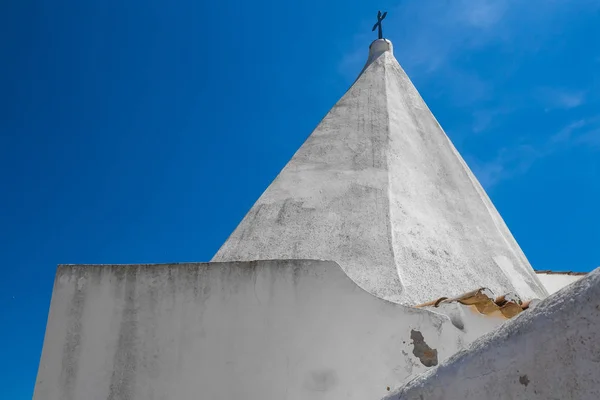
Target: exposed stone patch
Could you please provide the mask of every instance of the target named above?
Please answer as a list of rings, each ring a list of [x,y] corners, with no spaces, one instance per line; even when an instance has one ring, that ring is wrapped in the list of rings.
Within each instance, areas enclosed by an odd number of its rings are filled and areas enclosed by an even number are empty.
[[[437,349],[433,349],[427,345],[424,340],[422,333],[416,330],[411,330],[411,338],[413,341],[413,354],[418,357],[422,364],[427,367],[435,366],[438,364]]]

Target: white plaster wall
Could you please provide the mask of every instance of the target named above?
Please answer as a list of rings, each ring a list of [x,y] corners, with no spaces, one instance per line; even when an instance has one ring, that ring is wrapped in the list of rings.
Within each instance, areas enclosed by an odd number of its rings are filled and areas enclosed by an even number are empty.
[[[508,321],[508,320],[500,315],[488,315],[480,313],[475,309],[457,302],[443,303],[436,307],[424,307],[423,309],[443,315],[448,317],[453,325],[461,331],[465,344],[470,343],[487,333],[496,329]]]
[[[550,295],[573,283],[584,277],[584,275],[553,274],[541,273],[537,273],[537,277],[542,283]]]
[[[302,260],[215,263],[148,265],[61,266],[57,273],[34,396],[35,400],[116,399],[139,400],[166,399],[174,400],[346,399],[382,398],[388,387],[396,387],[409,378],[426,370],[421,358],[431,361],[434,350],[440,362],[462,348],[467,341],[463,332],[452,325],[448,318],[428,311],[406,307],[379,299],[361,289],[333,262]],[[420,334],[425,343],[415,343]]]
[[[600,269],[596,269],[585,277],[542,301],[532,310],[524,312],[495,331],[480,338],[465,350],[457,354],[439,366],[416,378],[385,399],[389,400],[496,399],[541,399],[559,399],[598,400],[600,396]]]
[[[455,149],[390,51],[380,51],[389,43],[379,40],[372,49],[377,54],[350,89],[332,109],[260,198],[214,257],[213,261],[268,259],[325,259],[337,261],[352,280],[374,295],[395,302],[413,305],[441,297],[451,297],[485,286],[497,293],[515,292],[523,299],[547,296],[545,290],[500,216],[470,170]]]

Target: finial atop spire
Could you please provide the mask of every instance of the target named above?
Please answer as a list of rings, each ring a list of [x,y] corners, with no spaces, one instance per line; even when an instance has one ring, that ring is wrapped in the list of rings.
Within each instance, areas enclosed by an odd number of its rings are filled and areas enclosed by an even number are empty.
[[[378,22],[373,26],[372,31],[375,31],[376,28],[378,28],[378,39],[382,39],[383,38],[382,31],[382,22],[385,18],[387,14],[387,12],[384,12],[382,15],[381,11],[378,11],[378,16],[377,14]]]

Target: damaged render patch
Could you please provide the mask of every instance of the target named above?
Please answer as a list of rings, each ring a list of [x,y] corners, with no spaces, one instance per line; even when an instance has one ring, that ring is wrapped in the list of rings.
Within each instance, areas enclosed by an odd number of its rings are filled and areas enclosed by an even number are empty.
[[[416,330],[411,330],[411,338],[413,341],[413,354],[418,357],[422,364],[427,367],[436,366],[438,363],[437,350],[429,347],[425,342],[422,333]]]

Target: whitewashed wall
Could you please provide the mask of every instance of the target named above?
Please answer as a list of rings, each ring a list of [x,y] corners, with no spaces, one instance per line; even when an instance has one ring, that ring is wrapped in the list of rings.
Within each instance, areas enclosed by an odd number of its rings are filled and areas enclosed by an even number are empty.
[[[381,398],[393,388],[449,357],[471,340],[471,336],[454,326],[447,317],[428,311],[398,305],[373,296],[359,287],[333,262],[302,260],[150,265],[61,266],[57,273],[34,400],[118,399],[137,400],[165,399],[178,400],[351,399]]]

